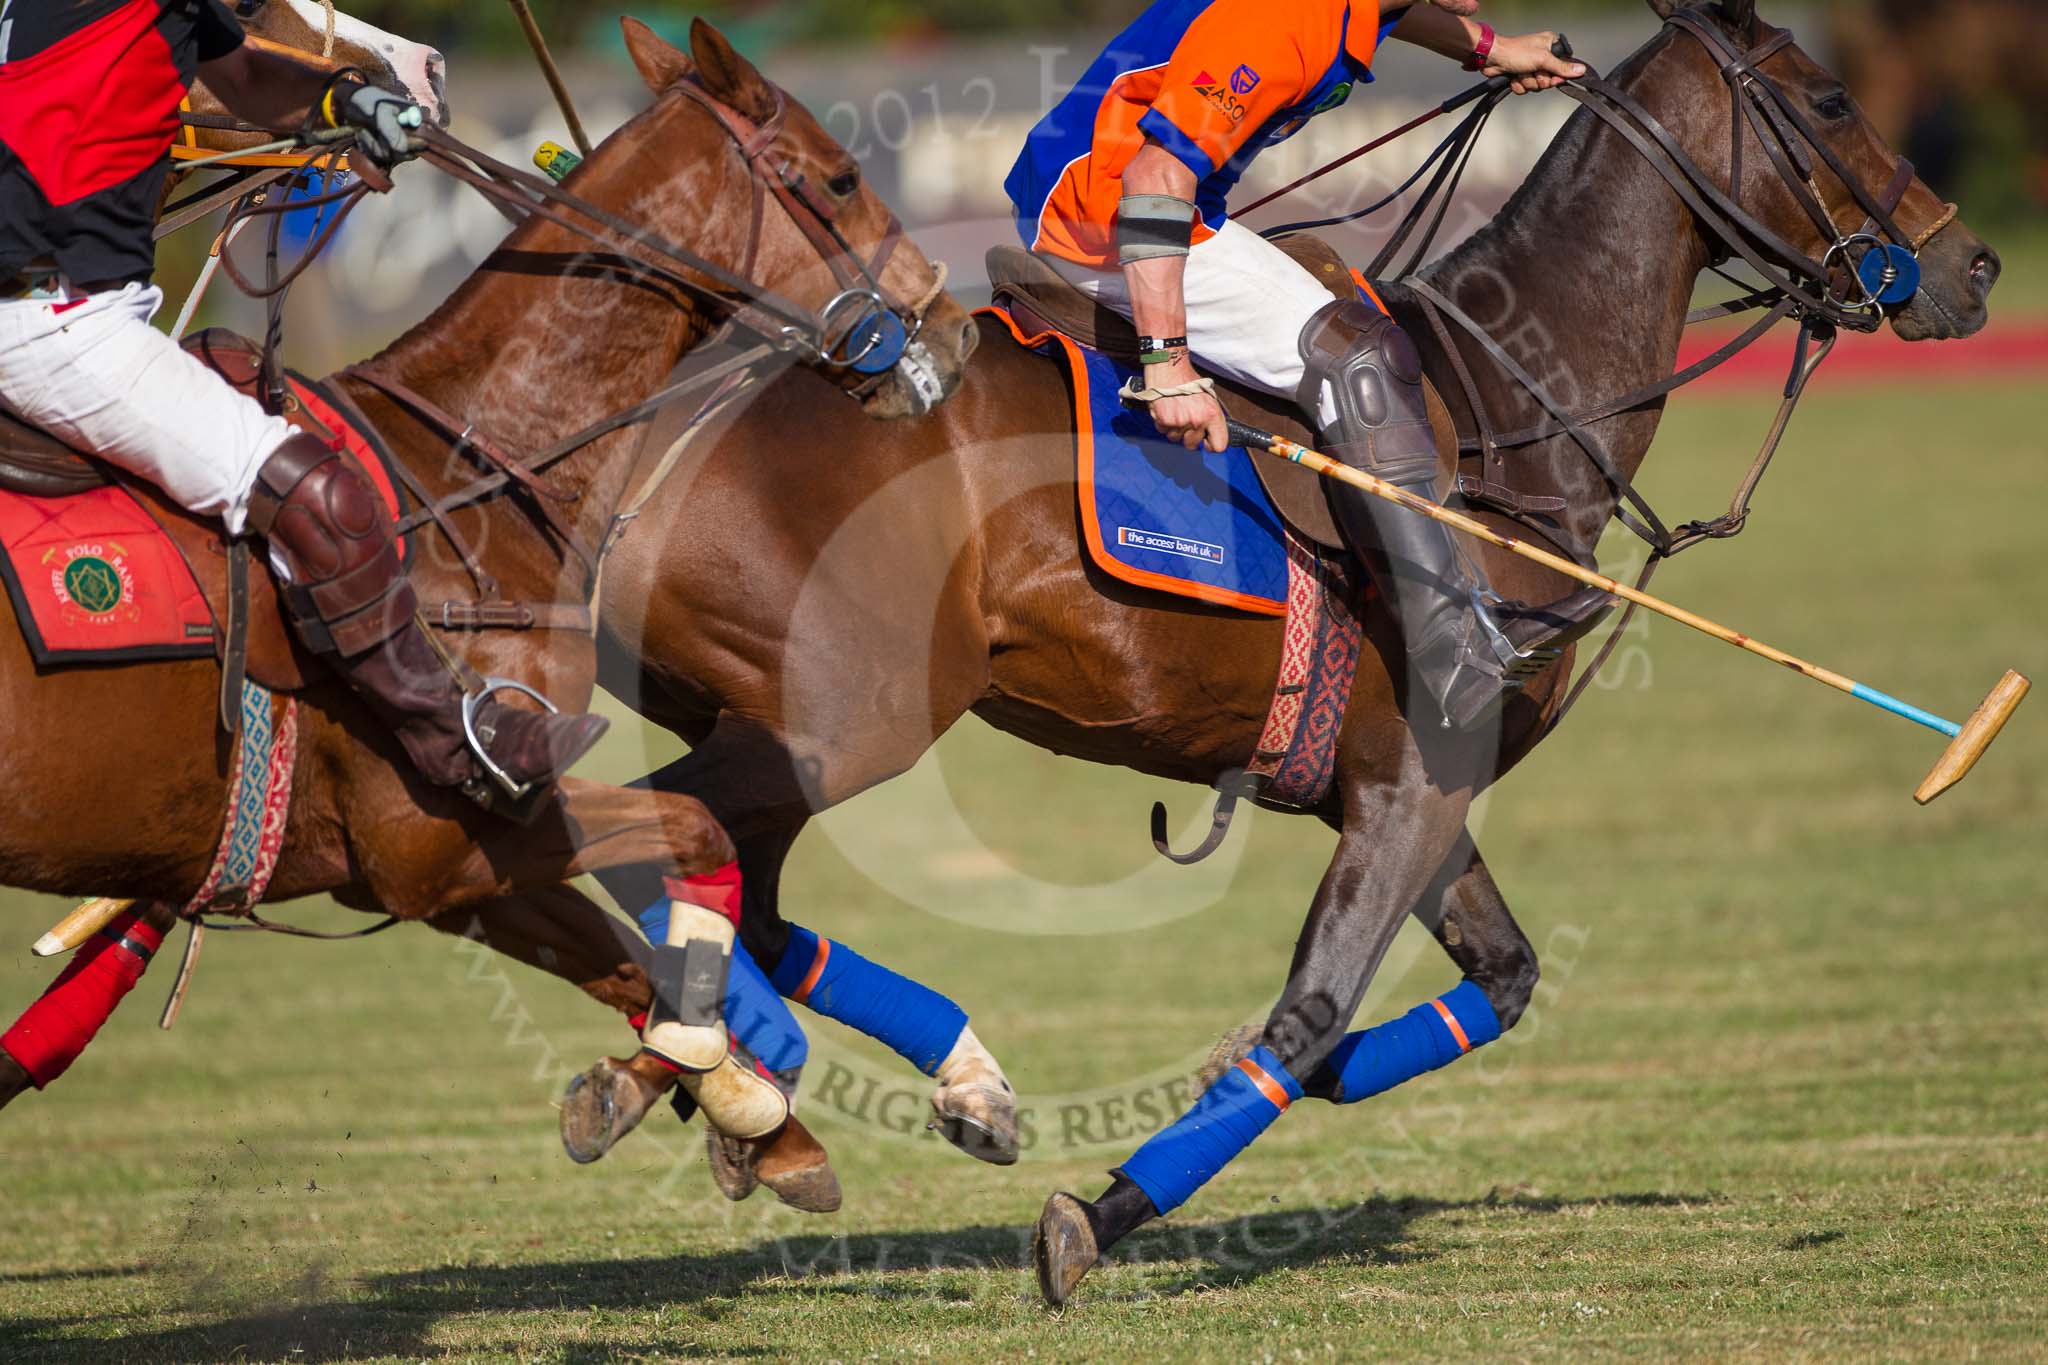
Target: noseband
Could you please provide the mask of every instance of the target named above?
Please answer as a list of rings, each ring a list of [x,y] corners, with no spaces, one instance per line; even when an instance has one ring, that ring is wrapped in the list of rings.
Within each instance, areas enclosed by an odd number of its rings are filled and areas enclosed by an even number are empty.
[[[853,392],[863,394],[894,368],[922,329],[925,314],[943,286],[943,278],[915,305],[891,301],[879,280],[906,236],[899,217],[891,210],[883,236],[872,257],[864,261],[837,227],[842,205],[775,150],[787,123],[788,100],[779,87],[769,86],[775,104],[768,118],[758,123],[709,93],[695,78],[686,76],[672,87],[674,92],[698,104],[729,134],[748,169],[753,190],[748,241],[740,274],[751,276],[761,242],[766,197],[771,194],[821,257],[842,290],[820,312],[821,325],[813,359],[820,364],[870,377]]]
[[[1875,331],[1883,322],[1883,307],[1905,303],[1919,288],[1918,251],[1953,219],[1952,211],[1916,238],[1900,227],[1894,215],[1916,175],[1912,164],[1901,156],[1886,187],[1876,194],[1825,141],[1804,114],[1760,66],[1795,42],[1790,31],[1779,30],[1746,52],[1739,52],[1721,28],[1690,10],[1671,14],[1666,26],[1697,40],[1713,60],[1731,95],[1731,146],[1728,188],[1724,191],[1680,146],[1675,136],[1627,91],[1595,74],[1564,87],[1564,92],[1633,144],[1700,218],[1726,259],[1738,255],[1767,281],[1769,302],[1787,301],[1791,315],[1856,331]],[[1818,259],[1771,229],[1740,203],[1745,127],[1755,132],[1782,184],[1828,245]],[[1816,159],[1845,187],[1864,216],[1859,228],[1844,231],[1816,181]]]

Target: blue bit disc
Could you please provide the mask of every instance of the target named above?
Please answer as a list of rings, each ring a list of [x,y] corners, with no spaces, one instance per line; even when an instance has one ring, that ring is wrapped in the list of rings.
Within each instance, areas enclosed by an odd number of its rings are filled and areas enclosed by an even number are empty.
[[[1865,290],[1877,303],[1888,306],[1902,304],[1911,299],[1920,287],[1922,272],[1916,257],[1906,248],[1893,244],[1885,244],[1865,254],[1858,266],[1857,273]]]

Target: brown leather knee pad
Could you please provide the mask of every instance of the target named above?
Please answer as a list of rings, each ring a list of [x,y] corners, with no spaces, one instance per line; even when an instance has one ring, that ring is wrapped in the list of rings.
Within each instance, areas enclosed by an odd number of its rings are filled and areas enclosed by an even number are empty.
[[[282,555],[292,579],[287,592],[296,625],[312,650],[355,658],[394,636],[414,614],[418,605],[398,554],[385,504],[375,488],[348,460],[316,437],[302,433],[287,440],[264,464],[251,497],[249,523]]]
[[[1317,312],[1303,328],[1298,345],[1307,370],[1296,399],[1312,422],[1318,420],[1322,390],[1328,385],[1337,409],[1337,424],[1325,435],[1334,455],[1404,488],[1435,480],[1437,472],[1437,450],[1428,415],[1420,353],[1394,320],[1361,300],[1334,301]]]

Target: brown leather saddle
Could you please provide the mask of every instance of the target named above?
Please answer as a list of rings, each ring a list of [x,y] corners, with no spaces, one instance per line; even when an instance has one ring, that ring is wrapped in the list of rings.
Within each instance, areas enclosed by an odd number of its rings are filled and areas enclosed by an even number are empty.
[[[0,407],[0,488],[32,497],[67,496],[112,483],[125,488],[164,529],[185,559],[213,614],[215,654],[232,670],[235,652],[245,655],[247,675],[273,691],[297,691],[322,671],[291,630],[280,593],[266,565],[249,571],[245,545],[240,568],[219,520],[195,515],[176,505],[152,485],[74,449]],[[255,400],[261,383],[259,351],[252,342],[224,329],[206,329],[186,339],[184,347],[233,386]],[[284,416],[295,425],[330,439],[335,436],[293,399],[288,399]],[[236,651],[234,635],[246,631],[245,650]]]
[[[1017,246],[998,246],[987,252],[986,265],[996,304],[1008,310],[1027,335],[1054,330],[1084,347],[1133,364],[1139,355],[1137,336],[1132,323],[1080,292],[1040,256]],[[1254,469],[1282,517],[1296,533],[1325,548],[1346,549],[1331,512],[1324,481],[1310,469],[1255,455]],[[1356,298],[1356,283],[1339,253],[1319,236],[1303,233],[1274,239],[1274,244],[1340,299]],[[1260,426],[1312,447],[1316,439],[1292,403],[1218,379],[1220,387],[1230,391],[1225,407],[1237,415],[1253,415]],[[1425,381],[1426,397],[1443,470],[1448,474],[1456,469],[1458,441],[1452,418],[1434,386]]]

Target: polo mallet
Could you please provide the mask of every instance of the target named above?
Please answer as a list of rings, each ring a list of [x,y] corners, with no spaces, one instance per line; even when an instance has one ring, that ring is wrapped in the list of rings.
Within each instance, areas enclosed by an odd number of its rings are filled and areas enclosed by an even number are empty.
[[[572,97],[550,51],[527,0],[507,0],[536,59],[544,78],[565,120],[570,135],[582,157],[590,156],[592,147],[574,105]]]
[[[2009,669],[1965,723],[1956,724],[1842,675],[1810,663],[1559,556],[1498,533],[1479,522],[1414,495],[1299,444],[1233,420],[1228,423],[1230,442],[1309,468],[1323,478],[1342,483],[1435,520],[1458,531],[1707,634],[1948,736],[1950,743],[1913,795],[1922,806],[1932,801],[1970,772],[2030,690],[2030,680]]]
[[[76,949],[118,916],[133,907],[134,901],[102,898],[82,903],[35,943],[32,952],[37,957],[51,957]]]

